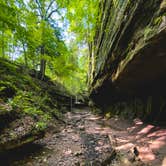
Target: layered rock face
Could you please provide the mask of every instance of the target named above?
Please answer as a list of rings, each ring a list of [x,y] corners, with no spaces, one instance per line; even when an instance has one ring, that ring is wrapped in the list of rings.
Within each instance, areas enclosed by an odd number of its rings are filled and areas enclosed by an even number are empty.
[[[132,100],[136,98],[147,104],[149,97],[156,98],[164,97],[166,93],[165,82],[166,84],[166,11],[166,0],[133,0],[135,1],[127,0],[116,0],[118,1],[110,0],[111,1],[102,0],[100,6],[100,11],[101,17],[96,34],[96,37],[94,43],[95,46],[94,55],[95,56],[92,69],[91,88],[90,96],[97,105],[105,109],[113,103],[126,100]]]

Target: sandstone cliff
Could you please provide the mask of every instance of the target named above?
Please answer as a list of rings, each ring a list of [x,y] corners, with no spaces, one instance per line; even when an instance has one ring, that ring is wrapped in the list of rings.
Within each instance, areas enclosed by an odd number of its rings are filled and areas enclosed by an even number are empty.
[[[113,103],[126,100],[134,100],[137,98],[147,105],[147,101],[149,101],[149,97],[152,97],[152,100],[157,100],[154,98],[159,98],[165,96],[166,88],[165,90],[166,77],[165,73],[166,69],[166,0],[133,0],[135,1],[127,0],[116,0],[118,1],[110,0],[102,0],[100,4],[100,19],[96,33],[96,36],[94,42],[95,49],[94,50],[94,60],[92,70],[90,95],[94,102],[100,107],[105,109]]]

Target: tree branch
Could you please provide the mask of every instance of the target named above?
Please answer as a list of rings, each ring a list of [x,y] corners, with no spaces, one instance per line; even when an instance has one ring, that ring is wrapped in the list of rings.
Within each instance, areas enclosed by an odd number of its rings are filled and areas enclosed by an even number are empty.
[[[42,11],[42,7],[39,1],[37,0],[35,0],[38,7],[41,18],[43,18],[44,17]]]
[[[59,8],[56,9],[51,11],[48,15],[47,19],[49,19],[52,15],[53,13],[58,12],[58,10]]]
[[[47,15],[49,10],[53,4],[55,0],[52,0],[48,6],[47,10],[46,11],[46,15]]]

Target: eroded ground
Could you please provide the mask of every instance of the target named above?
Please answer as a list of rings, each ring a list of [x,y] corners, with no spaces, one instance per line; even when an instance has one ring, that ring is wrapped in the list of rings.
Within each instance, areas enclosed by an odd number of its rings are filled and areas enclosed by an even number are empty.
[[[58,124],[54,127],[47,133],[45,138],[39,141],[34,144],[30,144],[24,147],[9,153],[1,155],[0,161],[0,165],[13,165],[20,166],[18,165],[33,166],[80,166],[91,166],[89,165],[98,166],[131,166],[149,165],[158,166],[166,166],[166,129],[147,124],[143,124],[143,122],[136,118],[132,123],[127,120],[116,118],[112,118],[107,120],[100,116],[95,115],[90,112],[88,108],[84,108],[82,109],[75,109],[71,112],[66,113],[65,117],[66,125]],[[134,147],[138,152],[134,152]]]

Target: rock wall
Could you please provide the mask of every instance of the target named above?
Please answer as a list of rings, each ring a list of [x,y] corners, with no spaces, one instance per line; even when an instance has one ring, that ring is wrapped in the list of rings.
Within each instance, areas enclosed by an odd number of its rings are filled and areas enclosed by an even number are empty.
[[[100,19],[96,33],[94,44],[95,47],[94,51],[95,59],[94,57],[93,76],[91,80],[90,96],[97,105],[105,109],[112,103],[137,98],[149,98],[149,96],[165,96],[166,92],[165,84],[166,80],[166,39],[166,0],[133,0],[135,1],[127,0],[102,0],[100,4]]]

